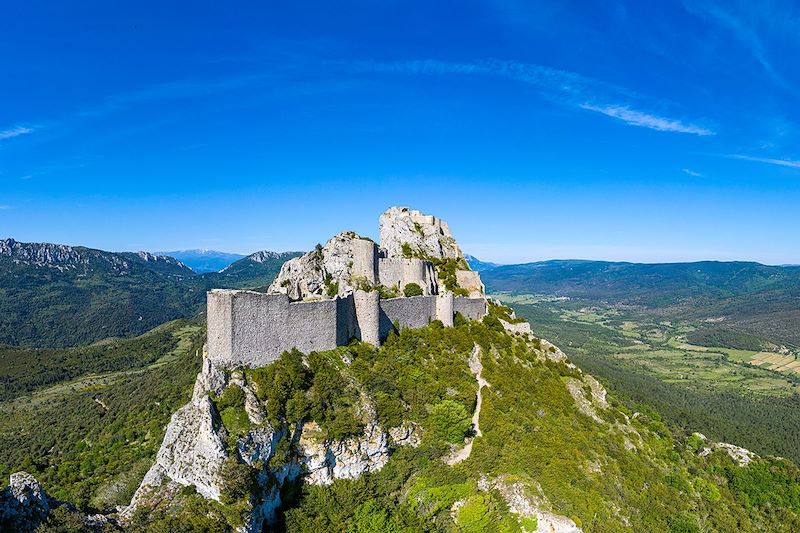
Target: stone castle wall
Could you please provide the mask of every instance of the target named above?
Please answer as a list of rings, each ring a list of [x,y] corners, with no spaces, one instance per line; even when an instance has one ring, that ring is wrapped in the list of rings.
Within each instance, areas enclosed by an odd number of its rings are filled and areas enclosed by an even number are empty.
[[[454,314],[459,313],[466,318],[473,320],[481,320],[488,312],[488,305],[485,298],[455,297],[453,307]]]
[[[418,296],[414,297],[403,297],[380,300],[381,317],[379,333],[382,341],[388,336],[395,322],[402,327],[416,328],[425,326],[437,318],[436,311],[436,296]]]
[[[455,312],[461,312],[466,318],[481,319],[486,313],[486,301],[482,298],[454,298],[451,293],[429,296],[404,297],[380,300],[376,291],[368,292],[358,291],[350,295],[329,300],[291,302],[285,294],[267,294],[250,291],[216,289],[208,292],[208,352],[210,363],[224,367],[263,367],[274,361],[285,351],[296,348],[303,352],[330,350],[347,344],[353,337],[377,346],[388,336],[395,322],[401,327],[418,328],[438,318],[447,326],[452,325]]]
[[[383,285],[387,287],[394,287],[401,290],[409,283],[417,283],[423,290],[425,295],[437,294],[438,290],[435,280],[435,275],[432,264],[428,261],[414,258],[378,258],[378,281]]]

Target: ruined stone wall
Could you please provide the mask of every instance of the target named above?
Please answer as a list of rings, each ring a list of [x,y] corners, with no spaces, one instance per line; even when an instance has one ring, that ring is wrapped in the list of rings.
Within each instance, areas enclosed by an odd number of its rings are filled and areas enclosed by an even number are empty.
[[[381,315],[380,320],[380,337],[383,341],[392,329],[395,322],[401,327],[419,328],[424,326],[437,318],[436,311],[436,296],[416,296],[414,297],[403,297],[380,300]]]
[[[208,357],[212,364],[228,368],[240,366],[263,367],[274,361],[284,352],[294,347],[303,352],[330,350],[346,344],[354,337],[377,346],[388,336],[395,322],[401,327],[420,328],[437,319],[451,327],[456,311],[469,319],[480,320],[487,312],[486,301],[482,298],[453,297],[452,293],[425,296],[403,297],[380,300],[377,292],[358,291],[354,294],[329,300],[290,302],[286,294],[267,294],[250,291],[217,289],[208,292]]]
[[[353,299],[355,310],[355,336],[362,341],[376,346],[380,346],[380,319],[381,313],[379,295],[377,291],[366,292],[358,289],[353,295]]]
[[[454,323],[454,297],[453,293],[448,291],[437,295],[436,304],[436,313],[438,320],[440,320],[445,327],[452,327]]]
[[[378,261],[378,281],[383,285],[387,287],[395,287],[402,290],[405,285],[412,282],[418,284],[423,290],[425,295],[435,294],[437,291],[433,266],[429,261],[413,258],[403,258],[393,257],[391,258],[380,258]]]
[[[461,313],[466,318],[473,320],[481,320],[488,312],[487,304],[484,298],[455,297],[453,306],[454,310],[454,313]]]
[[[285,351],[294,347],[304,352],[328,350],[347,343],[355,332],[354,306],[352,296],[330,300],[298,302],[290,302],[285,294],[266,294],[249,291],[229,290],[216,290],[208,292],[208,339],[209,359],[218,365],[228,367],[240,366],[259,367],[267,365],[276,359]]]

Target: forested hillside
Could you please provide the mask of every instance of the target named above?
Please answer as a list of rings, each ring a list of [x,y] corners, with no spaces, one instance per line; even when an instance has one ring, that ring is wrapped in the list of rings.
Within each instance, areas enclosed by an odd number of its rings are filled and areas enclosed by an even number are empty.
[[[748,262],[708,262],[661,264],[613,263],[612,262],[559,260],[516,265],[505,265],[483,271],[482,278],[489,291],[559,296],[607,305],[624,306],[629,311],[646,312],[663,319],[692,319],[703,324],[697,336],[732,337],[731,330],[764,341],[791,346],[800,346],[800,266],[770,266]]]
[[[756,458],[746,465],[698,436],[672,432],[653,411],[633,413],[541,341],[508,334],[494,315],[479,322],[458,321],[455,328],[442,328],[440,323],[394,335],[379,350],[359,343],[328,352],[307,354],[288,353],[272,366],[246,373],[270,419],[255,427],[245,414],[242,394],[227,393],[215,398],[215,422],[231,443],[251,431],[262,431],[268,424],[288,430],[300,422],[317,426],[311,439],[359,438],[365,428],[356,407],[367,398],[382,428],[407,422],[420,440],[391,445],[387,464],[377,471],[323,486],[302,482],[285,487],[275,526],[279,531],[308,532],[344,530],[358,532],[397,531],[523,532],[554,524],[590,532],[635,531],[795,531],[800,525],[800,471],[788,460]],[[127,523],[115,523],[113,511],[130,496],[152,460],[169,414],[190,397],[188,386],[200,363],[196,352],[203,334],[189,325],[176,324],[163,340],[175,355],[160,366],[95,387],[78,386],[64,398],[40,393],[27,406],[10,403],[16,416],[3,418],[0,435],[6,472],[23,467],[36,475],[52,495],[78,504],[79,513],[64,506],[53,512],[40,531],[84,531],[82,514],[100,511],[113,514],[108,530],[145,531],[232,531],[246,516],[251,502],[261,497],[254,484],[258,471],[281,472],[297,449],[291,446],[272,447],[269,461],[250,466],[233,460],[220,502],[205,499],[190,487],[171,491],[171,498],[151,500]],[[471,360],[479,358],[484,381],[479,437],[470,423],[478,388]],[[465,437],[472,441],[468,454],[458,454]],[[279,483],[277,476],[257,477],[268,486]]]
[[[118,253],[54,244],[20,243],[9,239],[0,242],[0,344],[16,346],[53,347],[84,345],[105,338],[138,335],[170,320],[192,317],[204,309],[206,290],[219,287],[234,288],[265,286],[274,278],[284,261],[298,254],[292,253],[259,252],[236,262],[224,272],[199,275],[175,259],[146,253]]]

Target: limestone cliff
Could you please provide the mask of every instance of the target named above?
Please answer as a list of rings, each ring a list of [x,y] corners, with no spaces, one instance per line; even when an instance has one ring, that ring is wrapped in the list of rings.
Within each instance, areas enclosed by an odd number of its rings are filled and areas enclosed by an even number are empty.
[[[338,234],[321,246],[299,257],[287,261],[276,278],[269,287],[268,292],[286,294],[293,300],[330,297],[346,294],[353,291],[354,287],[353,271],[354,243],[363,239],[353,232],[347,231]]]
[[[455,240],[446,222],[432,215],[426,215],[406,207],[391,207],[380,216],[380,247],[385,249],[388,257],[403,257],[406,251],[410,250],[413,254],[435,259],[464,259],[464,255]]]
[[[191,487],[206,498],[221,501],[225,487],[223,464],[229,460],[258,469],[257,490],[253,491],[248,500],[249,515],[238,531],[261,531],[262,522],[271,523],[281,502],[280,492],[283,485],[293,482],[300,477],[308,484],[327,485],[338,479],[355,479],[368,472],[382,468],[389,459],[389,433],[377,423],[374,409],[366,398],[362,399],[358,412],[364,421],[364,430],[357,435],[340,440],[326,438],[313,420],[307,420],[292,428],[285,424],[275,429],[266,420],[266,411],[240,371],[226,373],[214,367],[205,359],[202,371],[196,381],[192,400],[173,415],[155,462],[146,475],[128,507],[120,511],[122,521],[128,521],[138,509],[145,509],[164,504],[179,487]],[[229,387],[238,387],[243,390],[250,429],[232,439],[225,427],[210,397],[222,395]],[[394,445],[414,445],[419,442],[412,426],[407,424],[391,432],[399,436]],[[282,452],[278,450],[284,439],[287,444]]]

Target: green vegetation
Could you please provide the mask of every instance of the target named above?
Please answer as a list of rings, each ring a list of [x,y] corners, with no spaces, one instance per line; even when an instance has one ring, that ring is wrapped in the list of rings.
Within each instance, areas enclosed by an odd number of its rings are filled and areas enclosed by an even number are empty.
[[[416,283],[411,282],[405,285],[403,289],[404,296],[407,297],[419,296],[423,295],[423,289]]]
[[[800,350],[800,316],[797,312],[797,303],[800,296],[800,266],[770,266],[746,262],[708,262],[664,264],[613,263],[598,261],[547,261],[537,263],[501,266],[483,271],[480,276],[490,291],[518,294],[552,295],[581,301],[585,303],[643,313],[656,320],[680,320],[694,323],[717,338],[728,337],[737,345],[721,344],[733,348],[745,347],[752,349],[764,342]]]
[[[328,352],[313,352],[306,357],[295,349],[287,353],[272,365],[248,372],[249,377],[255,385],[259,399],[264,402],[271,422],[278,427],[284,420],[291,425],[301,420],[312,419],[319,424],[323,437],[339,439],[358,432],[364,427],[356,408],[359,399],[357,390],[344,373],[342,357],[345,348]]]
[[[610,408],[598,411],[600,423],[580,413],[564,382],[581,375],[572,367],[548,360],[539,343],[505,333],[494,315],[478,323],[458,319],[456,328],[442,328],[440,323],[393,333],[380,349],[359,343],[322,353],[287,352],[271,366],[246,372],[274,423],[314,420],[320,425],[320,437],[342,438],[362,430],[358,407],[362,395],[369,397],[384,428],[410,421],[421,426],[422,442],[418,448],[396,447],[386,466],[357,480],[337,480],[331,485],[285,487],[278,529],[291,532],[344,531],[454,531],[521,532],[535,529],[536,519],[511,513],[503,492],[512,489],[535,499],[546,497],[556,513],[568,516],[587,532],[644,531],[702,531],[776,531],[796,531],[800,526],[800,472],[789,460],[760,459],[743,469],[721,450],[700,458],[697,439],[673,432],[652,409],[636,415],[609,395]],[[192,345],[164,365],[126,376],[101,390],[69,392],[52,405],[41,405],[0,423],[3,474],[23,467],[38,476],[51,494],[79,504],[85,511],[110,508],[127,500],[152,460],[170,414],[189,398],[189,387],[200,362],[194,352],[203,338],[194,329]],[[256,470],[233,459],[224,464],[222,504],[202,499],[190,486],[138,513],[128,527],[130,531],[229,531],[245,517]],[[482,436],[474,439],[471,456],[451,467],[441,460],[468,434],[478,386],[467,362],[475,345],[480,346],[484,377],[491,385],[483,389]],[[243,411],[244,395],[239,387],[231,387],[213,401],[222,413]],[[66,531],[74,515],[59,510],[43,531]],[[174,326],[173,335],[186,335],[187,324]],[[275,467],[286,450],[278,449]],[[109,411],[93,400],[100,396]],[[230,417],[222,416],[229,430]]]
[[[234,385],[228,387],[219,398],[213,399],[216,408],[225,427],[228,431],[232,438],[244,433],[250,428],[249,419],[245,409],[245,392],[239,387]]]
[[[86,347],[66,349],[47,349],[21,348],[5,346],[0,347],[0,401],[6,401],[38,389],[66,381],[87,374],[97,374],[115,372],[145,366],[170,357],[177,348],[181,338],[173,333],[178,328],[189,325],[184,321],[163,325],[141,336],[125,340],[113,339]]]
[[[155,354],[172,353],[160,363],[145,366],[153,357],[140,357],[141,366],[106,375],[104,380],[84,379],[55,385],[0,403],[0,477],[7,479],[10,473],[25,470],[37,477],[50,495],[89,510],[113,511],[115,506],[127,504],[154,458],[163,438],[164,429],[172,414],[189,399],[192,385],[201,363],[199,352],[204,340],[204,329],[194,324],[175,322],[159,328],[148,342]],[[132,354],[143,352],[142,337],[120,342],[114,350],[123,353],[129,344]],[[95,363],[88,359],[89,369]]]
[[[535,519],[515,516],[499,491],[479,489],[480,478],[514,484],[535,495],[539,485],[557,513],[569,516],[586,531],[701,531],[700,526],[713,531],[794,531],[800,524],[793,500],[778,495],[797,494],[800,487],[797,468],[786,460],[761,459],[766,467],[748,475],[721,451],[701,458],[652,411],[635,416],[610,397],[613,408],[600,413],[605,422],[599,424],[578,412],[562,378],[577,375],[569,366],[544,360],[542,352],[492,327],[490,318],[487,324],[471,322],[452,328],[427,327],[417,330],[402,330],[377,351],[361,344],[347,348],[352,359],[349,371],[372,397],[380,393],[405,405],[403,417],[422,424],[425,433],[420,448],[398,448],[385,468],[356,480],[338,480],[328,487],[303,485],[283,510],[280,530],[299,532],[324,531],[340,528],[352,531],[454,531],[532,531],[537,525]],[[466,364],[472,345],[477,342],[483,349],[484,375],[491,385],[485,392],[481,421],[483,436],[475,440],[471,457],[452,468],[440,461],[450,444],[462,438],[463,418],[473,408],[476,386]],[[629,450],[626,433],[612,428],[624,419],[625,414],[642,441],[637,450]],[[748,491],[774,494],[760,499],[749,499]]]
[[[520,316],[527,318],[536,332],[559,345],[576,364],[599,378],[634,410],[658,410],[670,424],[689,434],[697,430],[716,440],[735,443],[762,454],[773,454],[800,460],[796,443],[800,441],[800,375],[790,372],[777,372],[751,363],[757,352],[724,347],[704,347],[687,342],[695,327],[685,322],[659,320],[638,308],[614,307],[583,301],[524,295],[497,294],[500,298],[514,306]]]
[[[0,343],[17,346],[60,347],[90,344],[101,339],[139,335],[167,321],[195,316],[204,308],[206,291],[212,288],[266,287],[273,280],[283,263],[298,253],[278,254],[274,257],[265,257],[259,262],[246,258],[236,262],[222,272],[199,275],[176,262],[148,261],[133,253],[114,253],[77,247],[82,260],[61,268],[16,262],[9,256],[0,256]]]

